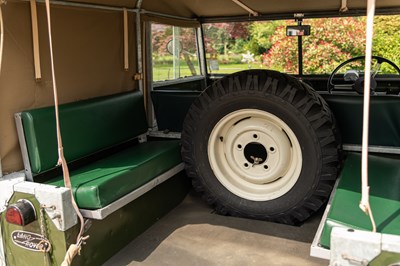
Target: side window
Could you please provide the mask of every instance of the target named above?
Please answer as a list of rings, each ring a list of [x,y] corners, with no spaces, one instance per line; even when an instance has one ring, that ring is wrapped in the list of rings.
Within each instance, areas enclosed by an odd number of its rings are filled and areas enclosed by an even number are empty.
[[[201,75],[198,53],[198,48],[196,34],[196,28],[187,28],[155,23],[151,23],[152,54],[152,70],[153,82],[157,82],[164,81],[181,79],[187,77],[197,76]]]

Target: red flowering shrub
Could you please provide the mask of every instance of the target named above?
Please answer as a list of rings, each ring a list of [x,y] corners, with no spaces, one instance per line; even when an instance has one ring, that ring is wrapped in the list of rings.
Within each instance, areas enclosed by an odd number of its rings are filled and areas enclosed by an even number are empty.
[[[303,37],[303,72],[307,74],[311,74],[329,73],[340,63],[347,59],[363,54],[365,42],[365,22],[359,18],[333,18],[328,19],[315,19],[303,22],[311,25],[311,35]],[[263,64],[268,68],[289,73],[297,73],[298,64],[297,61],[297,38],[287,37],[285,31],[286,24],[278,27],[270,37],[272,47],[262,57]]]

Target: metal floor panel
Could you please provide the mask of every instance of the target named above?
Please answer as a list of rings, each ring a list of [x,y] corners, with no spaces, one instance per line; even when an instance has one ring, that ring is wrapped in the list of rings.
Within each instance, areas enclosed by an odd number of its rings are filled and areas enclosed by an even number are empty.
[[[328,265],[328,261],[309,256],[309,250],[323,212],[322,210],[299,227],[232,217],[227,217],[214,214],[212,209],[203,202],[198,194],[191,192],[182,203],[104,264],[103,266],[134,265],[301,265],[307,266],[320,265]]]

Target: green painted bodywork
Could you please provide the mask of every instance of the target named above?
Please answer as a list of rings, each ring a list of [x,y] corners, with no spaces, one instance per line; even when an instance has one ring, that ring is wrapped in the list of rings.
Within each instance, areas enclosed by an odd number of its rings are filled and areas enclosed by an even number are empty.
[[[151,92],[152,101],[154,105],[154,109],[157,120],[159,130],[167,130],[173,132],[181,132],[186,114],[194,100],[201,94],[201,91],[183,91],[173,90],[175,91],[167,90],[156,90]]]
[[[181,202],[189,190],[190,186],[188,178],[181,171],[181,173],[161,184],[129,204],[125,206],[101,220],[90,220],[91,225],[85,234],[90,236],[83,247],[80,255],[74,258],[72,265],[91,265],[96,266],[100,265],[148,228],[174,207]],[[1,217],[2,235],[5,247],[7,265],[13,266],[50,265],[60,265],[64,258],[66,251],[70,244],[75,243],[79,225],[77,225],[65,232],[58,231],[45,214],[46,233],[52,245],[52,250],[46,259],[43,253],[30,251],[17,246],[11,241],[10,236],[14,230],[24,230],[40,234],[40,228],[38,220],[24,227],[8,224],[5,220],[5,214],[2,212]],[[22,193],[15,193],[9,202],[11,204],[22,198],[31,200],[35,207],[38,214],[39,212],[39,204],[34,196]],[[49,263],[45,262],[45,258]]]
[[[374,216],[377,228],[377,232],[398,235],[400,235],[400,195],[399,191],[400,185],[400,156],[369,155],[368,160],[369,171],[370,203]],[[330,209],[325,224],[320,242],[323,247],[330,248],[330,234],[334,226],[364,230],[371,230],[371,223],[369,218],[359,207],[359,203],[361,199],[361,155],[357,153],[349,153],[345,160],[344,167],[340,176],[340,180],[332,201]]]
[[[382,253],[372,260],[369,264],[369,266],[373,266],[392,265],[398,265],[400,262],[400,255],[399,253],[387,252],[382,252]]]
[[[51,252],[46,254],[39,252],[32,251],[19,247],[12,242],[11,235],[13,231],[18,230],[26,231],[42,235],[40,227],[40,223],[41,217],[39,203],[35,198],[34,195],[15,192],[9,202],[11,205],[20,199],[26,199],[32,202],[35,208],[38,219],[31,223],[25,226],[20,226],[7,223],[5,217],[5,211],[1,215],[2,237],[4,242],[6,259],[7,265],[14,266],[48,265],[60,265],[64,258],[67,247],[74,237],[76,238],[78,228],[76,226],[64,232],[58,231],[53,223],[46,214],[43,219],[46,228],[45,233],[52,246]]]
[[[400,97],[396,96],[381,96],[371,96],[370,101],[370,120],[369,145],[396,147],[400,147],[400,119],[398,119],[400,112]],[[334,115],[339,127],[343,143],[346,144],[356,144],[360,145],[362,142],[362,133],[363,95],[346,95],[322,94],[323,97],[327,102]]]
[[[175,85],[158,87],[153,91],[151,95],[159,128],[160,130],[181,131],[183,122],[187,112],[191,104],[202,92],[196,87],[192,89],[193,85],[191,82]],[[391,95],[380,96],[371,96],[370,132],[369,145],[396,147],[400,147],[400,120],[396,118],[400,115],[400,97]],[[349,95],[339,94],[329,94],[320,92],[321,95],[327,102],[334,115],[339,127],[343,143],[348,144],[361,144],[362,136],[362,126],[363,96],[355,94]]]

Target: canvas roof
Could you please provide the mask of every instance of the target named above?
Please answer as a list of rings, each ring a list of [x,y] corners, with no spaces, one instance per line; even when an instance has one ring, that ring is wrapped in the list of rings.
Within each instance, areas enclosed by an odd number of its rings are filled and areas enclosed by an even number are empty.
[[[205,18],[226,17],[249,16],[249,12],[245,10],[231,0],[81,0],[69,2],[76,2],[121,7],[136,8],[141,1],[141,8],[148,11],[188,18]],[[339,12],[342,4],[342,0],[325,1],[317,0],[304,0],[300,1],[296,0],[239,0],[244,4],[261,15],[277,14],[328,12]],[[400,9],[400,0],[376,0],[376,9]],[[347,0],[347,6],[350,11],[355,11],[359,12],[366,9],[367,0]]]

